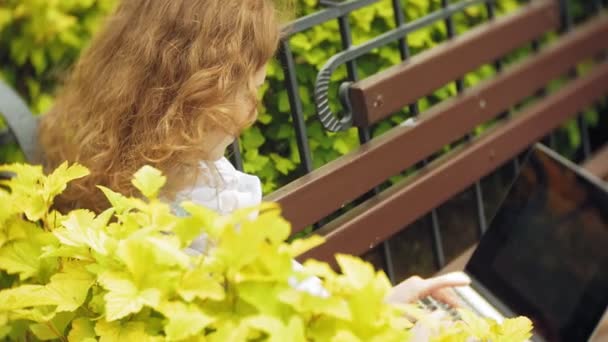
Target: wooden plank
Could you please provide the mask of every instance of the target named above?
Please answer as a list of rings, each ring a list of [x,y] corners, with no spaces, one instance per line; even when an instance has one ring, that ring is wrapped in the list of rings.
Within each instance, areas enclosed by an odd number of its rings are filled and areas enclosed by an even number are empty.
[[[279,202],[283,208],[285,217],[292,223],[294,232],[299,232],[307,226],[323,218],[394,175],[418,163],[446,145],[459,139],[480,124],[488,121],[544,86],[550,81],[564,74],[579,61],[590,58],[608,47],[608,16],[601,16],[564,37],[560,41],[524,62],[506,70],[494,79],[466,91],[461,95],[443,102],[422,115],[414,127],[398,127],[362,146],[356,151],[340,158],[289,184],[266,198],[269,201]]]
[[[586,170],[600,178],[604,179],[608,179],[608,145],[605,145],[597,152],[587,161],[582,165]]]
[[[429,211],[470,186],[474,183],[523,151],[528,146],[553,130],[580,111],[608,93],[608,64],[604,63],[596,68],[593,72],[583,78],[573,81],[557,93],[542,100],[515,117],[504,122],[469,144],[448,154],[431,164],[417,175],[397,185],[367,201],[324,227],[318,232],[327,238],[326,243],[305,254],[302,259],[311,257],[320,260],[333,262],[335,253],[342,253],[360,255],[382,242]]]
[[[354,124],[360,127],[367,127],[402,109],[406,105],[420,99],[452,81],[485,64],[491,62],[553,29],[558,29],[560,22],[559,9],[556,0],[542,0],[523,7],[516,13],[479,26],[464,34],[387,70],[354,84],[351,88],[350,97],[354,111]]]

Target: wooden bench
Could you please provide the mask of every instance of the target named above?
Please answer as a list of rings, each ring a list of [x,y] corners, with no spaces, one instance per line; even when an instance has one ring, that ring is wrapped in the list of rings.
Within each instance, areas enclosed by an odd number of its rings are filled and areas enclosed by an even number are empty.
[[[608,180],[608,145],[605,145],[595,153],[593,157],[586,161],[583,165],[584,168],[592,174],[604,180]]]
[[[537,53],[514,65],[510,65],[491,79],[475,86],[419,115],[412,125],[397,127],[363,145],[355,151],[324,166],[269,195],[266,200],[280,202],[285,216],[293,225],[294,233],[298,233],[372,191],[386,180],[431,158],[445,146],[464,139],[479,125],[496,120],[492,128],[456,147],[450,152],[431,162],[404,180],[368,198],[351,210],[323,225],[316,232],[324,236],[328,242],[303,256],[333,262],[335,253],[363,254],[371,250],[445,202],[517,156],[532,144],[546,136],[608,93],[608,64],[599,61],[586,75],[571,80],[559,91],[546,95],[513,115],[502,115],[546,87],[551,81],[567,74],[580,63],[601,56],[608,48],[608,15],[602,13],[562,36]],[[490,63],[546,34],[564,28],[558,1],[538,0],[510,15],[493,20],[389,69],[351,85],[348,91],[354,126],[370,127],[399,110],[485,64]]]
[[[38,146],[37,139],[38,119],[31,113],[26,104],[9,86],[0,80],[0,116],[5,122],[8,129],[4,136],[12,138],[16,141],[23,152],[27,160],[31,162],[38,160]]]
[[[397,127],[363,145],[359,149],[324,166],[267,196],[265,200],[280,202],[287,219],[292,222],[295,234],[320,221],[352,202],[365,199],[354,208],[325,224],[316,232],[327,238],[327,243],[304,255],[302,259],[311,257],[330,262],[336,253],[364,254],[506,163],[516,157],[530,145],[549,134],[563,123],[608,93],[608,63],[598,63],[591,72],[571,81],[557,92],[545,96],[521,111],[509,116],[502,115],[524,100],[534,95],[553,80],[566,74],[580,63],[601,55],[608,49],[608,15],[601,14],[561,37],[539,53],[505,69],[492,79],[475,86],[419,115],[411,125]],[[546,34],[563,28],[563,17],[557,0],[537,0],[513,14],[491,21],[424,53],[415,56],[399,65],[351,85],[347,92],[352,111],[353,124],[357,127],[368,128],[427,95],[485,64],[492,63],[515,49],[530,43]],[[29,161],[36,161],[36,120],[16,94],[0,81],[0,111]],[[431,158],[443,147],[467,137],[477,126],[494,120],[496,124],[484,133],[458,145],[455,149],[421,168],[413,175],[383,191],[378,191],[371,196],[364,197],[388,179]],[[608,148],[599,153],[586,164],[587,170],[601,176],[608,177]],[[461,269],[472,252],[473,246],[446,266],[441,272]]]
[[[297,180],[265,198],[280,203],[287,219],[293,223],[294,234],[324,219],[347,204],[360,199],[388,179],[427,160],[443,147],[467,136],[479,125],[497,119],[497,123],[482,135],[474,138],[428,164],[406,179],[364,200],[353,209],[323,225],[317,232],[325,236],[328,242],[303,256],[333,262],[334,253],[347,253],[361,255],[385,241],[413,222],[498,168],[588,106],[608,93],[608,64],[599,62],[591,72],[570,82],[558,92],[548,95],[515,115],[501,118],[502,114],[536,93],[551,81],[567,73],[579,63],[605,53],[608,48],[608,15],[601,14],[565,35],[537,54],[505,69],[492,79],[475,86],[421,114],[411,125],[397,127],[346,155]],[[348,89],[348,98],[353,110],[353,125],[368,128],[408,105],[485,64],[493,62],[515,49],[563,27],[563,16],[556,0],[537,0],[513,14],[493,20],[426,52],[419,54],[399,65],[356,83]],[[0,111],[29,161],[36,161],[36,138],[37,120],[13,91],[0,81]]]

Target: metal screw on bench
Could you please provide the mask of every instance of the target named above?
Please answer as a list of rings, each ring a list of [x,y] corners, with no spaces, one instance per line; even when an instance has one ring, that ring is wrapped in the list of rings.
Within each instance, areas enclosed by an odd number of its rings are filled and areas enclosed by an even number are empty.
[[[486,101],[482,99],[483,100],[480,100],[479,104],[480,108],[485,109],[487,104],[486,105]]]
[[[376,99],[373,104],[374,107],[377,108],[381,107],[384,104],[383,101],[382,95],[378,95]]]

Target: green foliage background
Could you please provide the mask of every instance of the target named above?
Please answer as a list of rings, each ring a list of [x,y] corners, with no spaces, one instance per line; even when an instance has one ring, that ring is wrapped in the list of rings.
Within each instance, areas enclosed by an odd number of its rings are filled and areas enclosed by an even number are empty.
[[[16,88],[29,104],[35,113],[44,113],[52,106],[54,93],[70,66],[77,58],[102,20],[112,9],[117,0],[0,0],[0,77]],[[269,68],[268,82],[262,90],[263,101],[258,123],[243,134],[241,141],[245,171],[261,176],[265,192],[272,191],[300,174],[298,167],[300,163],[290,113],[288,97],[283,83],[284,77],[282,69],[277,61],[273,61]],[[316,117],[311,95],[315,78],[320,67],[333,55],[341,50],[340,33],[336,20],[292,36],[291,45],[296,57],[297,75],[315,168],[351,150],[359,144],[356,130],[334,134],[325,132]],[[396,26],[391,1],[381,0],[350,15],[354,44],[366,41]],[[396,43],[376,50],[357,61],[359,76],[364,77],[400,62],[400,54]],[[439,24],[413,33],[408,38],[413,54],[427,49],[446,39],[445,24]],[[483,4],[454,17],[457,32],[461,33],[488,18]],[[440,0],[402,0],[409,21],[440,8]],[[439,101],[455,94],[455,87],[451,84],[419,102],[422,110]],[[373,134],[378,135],[404,120],[409,114],[404,110],[376,126]],[[493,74],[493,69],[488,65],[466,77],[466,84],[471,85]],[[298,0],[299,16],[319,10],[318,0]],[[0,160],[20,160],[15,147],[0,147]],[[496,2],[503,13],[518,7],[518,0],[501,0]],[[332,94],[336,94],[336,88],[340,80],[346,79],[346,68],[342,67],[334,75]],[[580,143],[575,123],[570,125],[569,145],[575,146]],[[529,50],[523,49],[518,55],[528,54]],[[336,100],[333,109],[338,109]]]

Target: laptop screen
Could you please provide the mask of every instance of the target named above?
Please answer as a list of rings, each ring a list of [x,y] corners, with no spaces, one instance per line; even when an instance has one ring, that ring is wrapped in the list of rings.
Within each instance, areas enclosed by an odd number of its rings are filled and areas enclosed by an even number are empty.
[[[578,171],[574,165],[562,159],[549,150],[539,145],[530,151],[520,173],[467,266],[467,272],[504,304],[518,314],[527,316],[534,322],[537,333],[551,341],[583,341],[589,338],[608,305],[608,192],[600,183]]]

